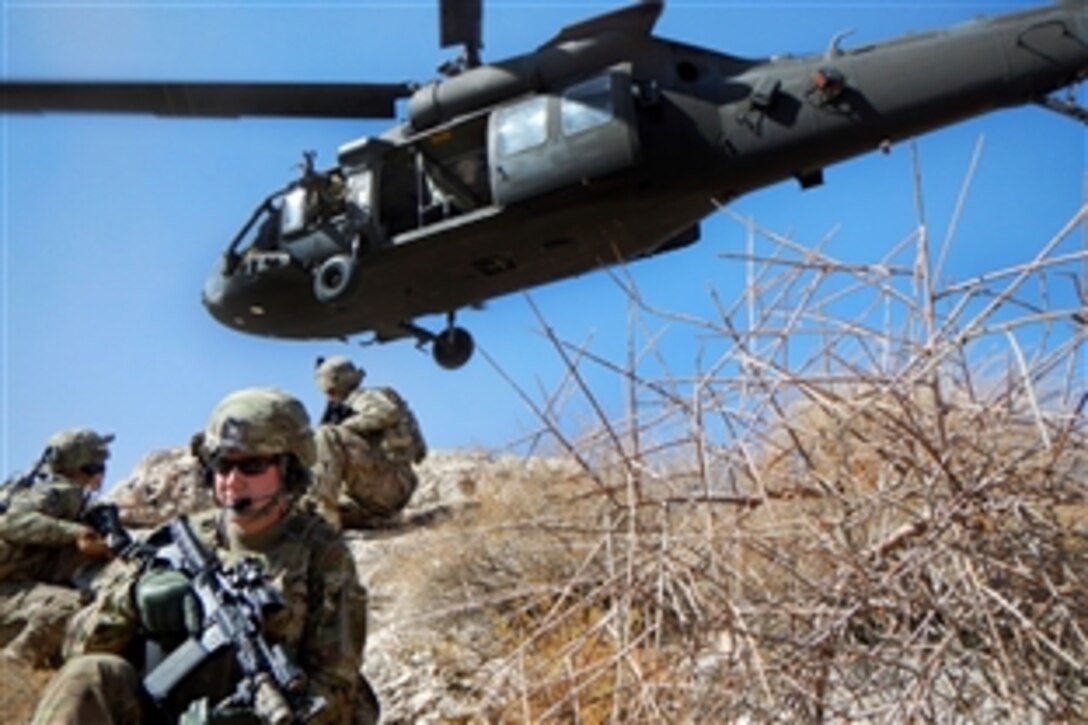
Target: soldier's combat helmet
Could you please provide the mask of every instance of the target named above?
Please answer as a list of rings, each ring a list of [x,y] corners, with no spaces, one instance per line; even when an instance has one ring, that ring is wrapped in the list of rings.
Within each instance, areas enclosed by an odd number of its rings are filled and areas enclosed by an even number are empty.
[[[316,362],[315,381],[318,388],[321,392],[338,400],[342,400],[359,387],[365,376],[365,372],[362,368],[358,367],[349,359],[343,356],[333,356],[328,358],[319,357]]]
[[[209,459],[224,453],[247,455],[268,455],[291,454],[305,467],[311,467],[316,462],[316,450],[309,417],[302,403],[285,392],[271,388],[249,388],[233,392],[220,401],[211,414],[201,442],[204,453]]]
[[[115,439],[113,434],[101,434],[86,428],[75,428],[61,431],[51,436],[47,443],[46,463],[52,472],[60,474],[74,473],[87,466],[104,464],[110,456],[108,446]]]

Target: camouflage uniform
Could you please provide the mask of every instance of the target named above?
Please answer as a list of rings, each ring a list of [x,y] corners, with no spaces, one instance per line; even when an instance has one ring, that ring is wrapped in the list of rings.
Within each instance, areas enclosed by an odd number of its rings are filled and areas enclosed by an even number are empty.
[[[319,512],[334,524],[350,528],[366,528],[392,518],[407,505],[418,484],[418,478],[412,466],[426,457],[426,447],[416,419],[402,397],[390,388],[359,388],[364,373],[345,358],[337,356],[320,362],[316,375],[318,387],[331,398],[321,426],[315,432],[317,455],[311,498]]]
[[[247,540],[222,522],[220,511],[206,511],[193,518],[192,529],[209,550],[214,550],[226,567],[246,555],[258,557],[273,585],[283,593],[287,606],[267,619],[264,634],[270,644],[281,643],[292,661],[308,674],[310,693],[324,697],[327,705],[311,723],[351,722],[358,695],[358,682],[366,633],[367,593],[359,583],[349,549],[327,523],[314,514],[296,511],[254,540]],[[70,636],[66,653],[73,657],[44,693],[34,722],[104,722],[112,715],[119,722],[135,722],[130,713],[140,712],[140,700],[135,687],[116,684],[138,682],[135,668],[123,657],[140,638],[140,624],[132,590],[138,576],[134,564],[132,571],[102,593]],[[208,696],[213,702],[228,691],[214,692],[218,683],[199,682],[188,686]],[[77,678],[85,687],[71,686]],[[116,657],[79,657],[94,654]],[[106,698],[103,690],[115,690]]]
[[[263,633],[269,644],[281,644],[291,660],[307,674],[308,694],[323,697],[327,704],[310,723],[341,723],[358,721],[363,705],[360,692],[370,692],[360,673],[366,634],[367,594],[359,582],[351,554],[341,537],[320,517],[291,507],[283,518],[254,534],[246,535],[219,510],[201,512],[190,521],[193,532],[228,567],[246,555],[259,559],[270,582],[282,593],[287,606],[267,616]],[[141,700],[135,655],[145,643],[135,586],[142,575],[135,564],[127,564],[128,571],[113,577],[71,632],[66,652],[73,656],[46,689],[34,718],[34,723],[137,722],[151,713]],[[262,435],[282,412],[262,419],[256,416],[240,423],[231,417],[219,422],[214,414],[202,446],[206,458],[215,456],[219,423],[236,436],[241,427],[246,451],[252,454],[277,452],[296,454],[301,471],[313,463],[313,442],[305,412],[293,398],[278,394],[296,405],[291,414],[304,420],[305,444],[282,445]],[[199,669],[183,683],[179,700],[172,691],[170,701],[185,703],[204,697],[213,705],[233,688],[215,667]],[[245,431],[247,421],[257,431]]]
[[[0,642],[6,642],[4,654],[37,666],[54,664],[59,657],[66,624],[84,602],[84,594],[73,586],[77,578],[100,562],[81,555],[76,546],[77,538],[89,528],[79,522],[90,491],[66,476],[87,464],[103,464],[109,455],[107,447],[114,436],[104,436],[85,429],[75,429],[56,434],[50,440],[44,460],[46,469],[45,477],[12,494],[0,519]]]

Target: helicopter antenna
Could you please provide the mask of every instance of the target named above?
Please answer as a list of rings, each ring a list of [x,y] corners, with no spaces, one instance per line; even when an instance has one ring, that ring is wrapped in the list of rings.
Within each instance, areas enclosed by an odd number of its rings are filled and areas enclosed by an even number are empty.
[[[477,67],[481,64],[480,50],[482,46],[481,34],[482,20],[482,0],[440,0],[440,44],[443,48],[458,45],[463,47],[462,54],[456,60],[444,62],[438,70],[445,75],[452,76],[465,70]]]
[[[315,168],[315,162],[317,154],[316,150],[303,150],[302,155],[303,159],[299,166],[304,176],[308,177],[314,174]]]

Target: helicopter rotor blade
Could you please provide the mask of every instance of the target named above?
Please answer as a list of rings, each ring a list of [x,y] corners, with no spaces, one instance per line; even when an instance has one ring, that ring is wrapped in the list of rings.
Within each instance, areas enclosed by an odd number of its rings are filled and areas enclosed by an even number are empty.
[[[408,84],[336,84],[292,83],[108,82],[104,81],[70,82],[0,80],[0,111],[37,113],[54,111],[63,112],[144,113],[162,116],[234,118],[244,116],[264,116],[318,118],[392,118],[395,114],[394,104],[397,99],[410,96],[414,88]]]
[[[482,0],[440,0],[440,44],[443,48],[463,44],[470,67],[479,64],[479,51],[482,46]]]

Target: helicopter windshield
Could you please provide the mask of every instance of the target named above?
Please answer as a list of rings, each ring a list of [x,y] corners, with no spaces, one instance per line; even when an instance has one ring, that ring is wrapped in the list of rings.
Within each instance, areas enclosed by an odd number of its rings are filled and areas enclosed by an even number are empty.
[[[615,116],[611,76],[601,76],[567,89],[563,94],[560,114],[563,133],[569,136],[601,126],[611,121]]]
[[[370,221],[373,215],[371,205],[373,182],[373,173],[368,169],[362,169],[349,176],[347,180],[346,200],[350,214],[358,218],[359,222],[364,224]]]
[[[374,234],[369,226],[372,184],[370,171],[357,173],[345,182],[342,172],[336,169],[326,174],[310,174],[267,197],[255,211],[227,248],[230,254],[239,256],[286,252],[305,265],[320,261],[329,255],[348,251],[356,241]]]
[[[547,117],[548,97],[538,97],[501,109],[495,112],[495,134],[497,149],[501,155],[514,155],[530,148],[543,145],[547,139]]]
[[[305,228],[307,216],[307,201],[308,191],[302,187],[296,187],[284,195],[280,216],[280,231],[282,236],[287,237],[301,231]]]

